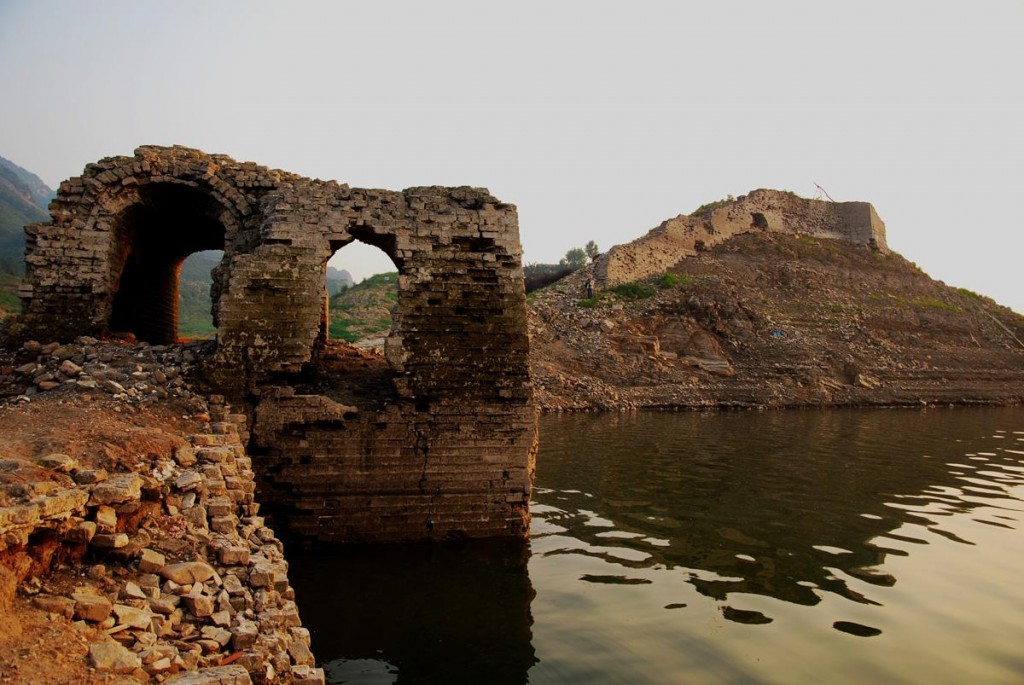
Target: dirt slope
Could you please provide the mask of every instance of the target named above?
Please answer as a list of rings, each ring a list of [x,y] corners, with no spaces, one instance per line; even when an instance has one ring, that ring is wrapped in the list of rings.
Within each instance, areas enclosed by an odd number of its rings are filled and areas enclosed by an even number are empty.
[[[615,409],[633,407],[760,407],[942,403],[1020,403],[1024,395],[1024,318],[984,297],[934,281],[902,257],[832,240],[768,233],[752,233],[736,237],[712,249],[684,259],[658,279],[600,292],[594,300],[584,300],[585,269],[531,296],[532,372],[541,406],[549,410]]]

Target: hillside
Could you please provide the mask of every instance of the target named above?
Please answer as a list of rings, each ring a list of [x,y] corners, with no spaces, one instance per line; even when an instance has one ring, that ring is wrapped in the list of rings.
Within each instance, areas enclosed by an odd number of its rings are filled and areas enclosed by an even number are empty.
[[[48,220],[46,208],[54,193],[40,178],[0,156],[0,272],[22,276],[24,272],[24,236],[23,229],[26,224]]]
[[[18,276],[11,274],[0,272],[0,321],[10,314],[20,312],[21,308],[21,303],[16,293],[19,282]]]
[[[982,296],[934,281],[901,256],[838,240],[754,230],[685,257],[659,275],[607,288],[590,301],[581,298],[593,266],[531,296],[531,366],[539,403],[547,410],[615,409],[633,407],[771,407],[840,404],[871,405],[1024,401],[1024,318]]]
[[[209,337],[215,332],[211,310],[210,287],[212,283],[211,271],[221,260],[223,252],[210,250],[196,253],[189,256],[182,265],[179,278],[179,335],[186,338],[202,338]]]
[[[389,272],[366,278],[362,282],[331,296],[329,304],[329,338],[353,342],[385,338],[391,328],[392,311],[397,302],[397,272]]]

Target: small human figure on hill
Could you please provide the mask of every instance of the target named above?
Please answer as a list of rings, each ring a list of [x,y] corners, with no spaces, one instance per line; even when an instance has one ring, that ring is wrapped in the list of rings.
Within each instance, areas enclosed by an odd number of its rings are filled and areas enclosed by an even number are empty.
[[[588,299],[592,299],[594,296],[593,285],[594,287],[594,282],[592,277],[588,276],[585,283],[585,297]]]

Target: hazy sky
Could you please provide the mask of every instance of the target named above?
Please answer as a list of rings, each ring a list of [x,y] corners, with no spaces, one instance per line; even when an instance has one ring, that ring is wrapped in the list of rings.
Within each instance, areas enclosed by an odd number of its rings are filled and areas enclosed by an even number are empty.
[[[768,186],[815,198],[818,182],[837,200],[870,200],[886,223],[890,245],[936,278],[992,296],[1023,313],[1024,207],[1024,0],[801,2],[796,0],[677,2],[341,2],[0,0],[0,153],[55,185],[101,157],[130,153],[140,144],[182,144],[314,177],[396,190],[415,185],[475,185],[518,207],[525,262],[556,261],[569,248],[594,239],[602,249],[634,239],[663,220],[723,196]],[[344,265],[360,278],[387,265],[359,254]]]

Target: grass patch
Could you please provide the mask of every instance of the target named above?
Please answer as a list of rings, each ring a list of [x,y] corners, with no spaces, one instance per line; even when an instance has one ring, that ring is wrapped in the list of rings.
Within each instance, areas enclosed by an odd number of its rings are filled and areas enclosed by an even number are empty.
[[[578,300],[577,303],[578,306],[584,308],[594,308],[598,305],[598,300],[597,296],[592,298],[586,298]]]
[[[359,340],[359,334],[349,330],[351,322],[335,320],[330,322],[328,331],[330,339],[339,339],[350,343]]]
[[[985,297],[978,293],[969,289],[965,288],[957,288],[956,291],[959,294],[971,298],[979,300],[985,299]]]
[[[623,300],[638,300],[653,297],[656,293],[655,288],[634,282],[616,285],[608,290]]]
[[[955,305],[933,297],[921,297],[913,299],[910,303],[914,307],[920,309],[937,309],[959,313],[963,311],[960,307]]]
[[[683,288],[692,286],[694,282],[694,277],[686,273],[679,274],[667,271],[655,281],[657,286],[662,289]]]
[[[0,291],[0,310],[4,310],[10,313],[21,313],[21,299],[12,293],[5,291]]]
[[[931,309],[948,311],[956,313],[960,313],[964,310],[958,306],[935,297],[931,297],[923,296],[911,299],[896,295],[885,293],[873,292],[869,294],[869,299],[873,301],[880,302],[884,301],[892,305],[917,309]]]

